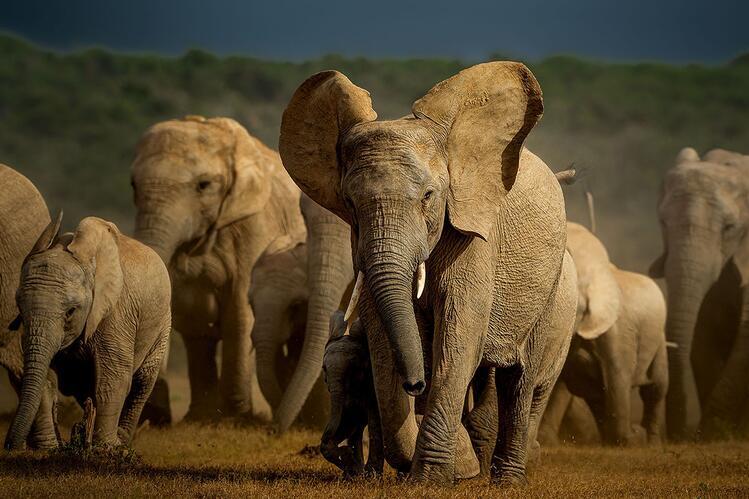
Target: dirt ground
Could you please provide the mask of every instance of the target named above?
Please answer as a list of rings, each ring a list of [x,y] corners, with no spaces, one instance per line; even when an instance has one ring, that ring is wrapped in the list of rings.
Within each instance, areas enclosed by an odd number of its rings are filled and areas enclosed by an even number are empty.
[[[341,481],[337,470],[320,456],[304,450],[306,446],[318,443],[320,433],[306,430],[294,430],[280,437],[272,435],[262,428],[226,425],[208,426],[181,423],[170,429],[162,430],[147,428],[140,432],[134,446],[137,456],[85,459],[61,452],[47,454],[17,453],[0,453],[0,494],[4,497],[32,496],[37,497],[64,496],[92,497],[151,496],[206,496],[363,498],[368,497],[607,497],[611,496],[682,497],[749,497],[749,442],[731,442],[697,445],[671,445],[660,448],[617,449],[585,447],[563,447],[544,449],[540,463],[529,471],[530,486],[522,488],[501,489],[476,479],[445,488],[424,486],[399,480],[390,469],[382,480]],[[5,434],[8,420],[0,423],[0,434]]]

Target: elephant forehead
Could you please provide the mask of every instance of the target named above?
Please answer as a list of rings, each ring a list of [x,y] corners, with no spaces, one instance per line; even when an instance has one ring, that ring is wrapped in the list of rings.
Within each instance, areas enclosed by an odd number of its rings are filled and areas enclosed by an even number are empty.
[[[24,266],[23,279],[26,280],[44,277],[54,280],[58,280],[65,282],[83,283],[87,280],[85,272],[80,263],[69,253],[59,248],[54,248],[50,250],[30,257]]]
[[[225,157],[217,152],[196,150],[178,154],[171,151],[164,151],[146,158],[141,158],[133,165],[133,178],[136,183],[142,183],[159,181],[166,182],[187,182],[199,175],[220,175],[225,173],[226,169]]]

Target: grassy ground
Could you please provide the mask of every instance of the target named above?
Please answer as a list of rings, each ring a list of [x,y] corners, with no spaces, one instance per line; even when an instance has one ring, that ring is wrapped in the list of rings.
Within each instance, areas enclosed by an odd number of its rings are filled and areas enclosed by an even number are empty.
[[[26,453],[0,455],[0,493],[3,497],[20,496],[46,497],[51,496],[111,497],[128,496],[172,496],[327,497],[485,497],[501,495],[509,497],[566,497],[643,496],[720,497],[749,495],[749,442],[736,442],[628,450],[575,447],[546,448],[539,464],[529,472],[530,485],[524,488],[499,489],[479,480],[471,480],[449,488],[428,487],[401,481],[390,470],[383,480],[348,482],[341,481],[337,470],[318,455],[303,451],[304,447],[318,442],[318,432],[295,430],[281,437],[270,435],[263,429],[225,426],[212,427],[180,424],[169,430],[144,429],[134,444],[138,459],[83,460],[61,453],[42,455]]]

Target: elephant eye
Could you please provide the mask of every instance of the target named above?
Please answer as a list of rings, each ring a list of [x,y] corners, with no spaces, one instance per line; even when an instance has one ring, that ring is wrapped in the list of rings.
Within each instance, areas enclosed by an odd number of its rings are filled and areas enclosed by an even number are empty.
[[[425,202],[430,200],[434,192],[434,191],[430,189],[425,192],[423,199]]]
[[[207,180],[203,180],[198,182],[198,191],[203,191],[209,187],[211,183],[211,182]]]
[[[68,309],[65,314],[66,318],[66,319],[70,319],[74,313],[76,309],[76,307],[72,307]]]

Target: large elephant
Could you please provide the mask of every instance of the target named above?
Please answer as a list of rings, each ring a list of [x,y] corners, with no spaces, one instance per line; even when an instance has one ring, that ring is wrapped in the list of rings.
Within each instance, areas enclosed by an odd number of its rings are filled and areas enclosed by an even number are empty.
[[[255,315],[247,302],[253,266],[261,255],[285,251],[305,240],[306,232],[299,206],[300,192],[283,169],[278,154],[265,146],[234,121],[226,118],[191,117],[156,124],[148,130],[140,141],[132,168],[132,182],[136,207],[136,237],[155,249],[169,268],[173,289],[173,325],[183,336],[187,353],[191,395],[189,419],[209,419],[224,415],[250,414],[261,417],[267,409],[266,401],[250,396],[257,392],[251,335]],[[218,372],[216,355],[219,340],[222,344],[220,377]]]
[[[0,364],[8,371],[9,379],[16,392],[20,395],[23,361],[20,334],[6,330],[7,326],[18,314],[15,299],[15,294],[19,281],[21,269],[24,259],[34,245],[38,236],[50,222],[49,212],[42,196],[28,179],[10,167],[0,164],[0,183],[3,189],[0,201]],[[57,441],[53,418],[53,408],[56,392],[54,376],[50,375],[47,389],[42,394],[39,411],[30,431],[27,443],[31,448],[42,448],[57,447]]]
[[[24,370],[20,402],[4,443],[7,449],[21,448],[29,433],[46,387],[48,371],[52,368],[57,375],[60,391],[67,395],[73,395],[82,406],[87,397],[93,400],[96,411],[93,437],[95,442],[106,445],[128,444],[133,436],[141,411],[153,387],[168,343],[171,324],[170,301],[171,287],[167,270],[158,255],[146,246],[121,234],[114,224],[95,217],[83,218],[73,234],[58,235],[61,220],[60,216],[44,229],[23,263],[17,297],[20,313],[14,324],[24,326],[23,338]]]
[[[644,410],[642,423],[650,443],[660,442],[665,423],[665,399],[668,386],[668,371],[665,332],[666,308],[663,296],[656,283],[646,276],[617,269],[610,261],[605,247],[595,235],[579,224],[568,222],[567,245],[577,268],[579,292],[576,334],[556,390],[560,393],[553,397],[544,416],[543,425],[558,428],[570,404],[570,399],[562,394],[567,390],[570,394],[584,398],[595,416],[605,444],[626,445],[638,441],[632,429],[631,412],[633,387],[639,388]]]
[[[651,277],[665,277],[668,291],[667,338],[678,347],[669,350],[670,389],[667,398],[667,425],[669,437],[676,439],[692,438],[700,426],[702,436],[716,436],[727,431],[731,433],[749,431],[749,259],[749,156],[718,149],[709,152],[701,159],[693,148],[684,148],[677,157],[676,165],[666,173],[658,206],[658,214],[663,234],[664,252],[650,267]]]
[[[329,335],[329,318],[331,313],[336,310],[346,287],[353,279],[350,245],[350,227],[338,217],[315,202],[304,194],[301,198],[301,209],[307,228],[307,281],[308,301],[304,340],[297,364],[292,377],[281,398],[278,407],[274,406],[274,420],[280,431],[285,431],[294,421],[311,392],[315,393],[313,405],[319,406],[320,400],[327,402],[327,398],[319,396],[326,393],[320,377],[325,346]]]
[[[359,297],[359,315],[365,325],[383,429],[385,457],[394,468],[409,471],[414,479],[453,482],[456,466],[456,443],[465,432],[461,419],[466,391],[479,365],[496,366],[497,389],[500,405],[499,429],[494,464],[497,479],[504,482],[524,481],[527,444],[533,416],[543,406],[557,374],[554,366],[540,362],[548,341],[551,310],[555,304],[565,250],[565,211],[561,189],[554,175],[540,159],[523,148],[523,142],[542,114],[541,89],[531,72],[522,64],[499,62],[476,65],[441,83],[412,105],[413,116],[393,121],[377,121],[368,93],[334,70],[313,75],[298,88],[283,115],[279,147],[286,168],[305,194],[346,221],[352,227],[352,260],[358,276],[353,297]],[[416,396],[428,391],[422,424],[417,428],[411,396]],[[576,302],[569,298],[568,322],[571,335]],[[563,345],[556,357],[565,357],[568,345]]]

